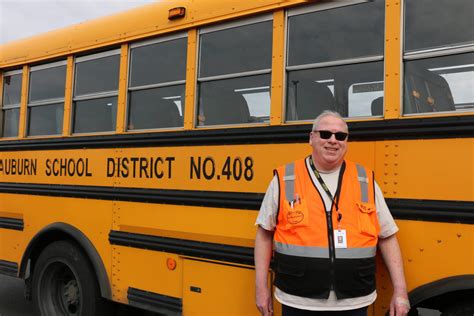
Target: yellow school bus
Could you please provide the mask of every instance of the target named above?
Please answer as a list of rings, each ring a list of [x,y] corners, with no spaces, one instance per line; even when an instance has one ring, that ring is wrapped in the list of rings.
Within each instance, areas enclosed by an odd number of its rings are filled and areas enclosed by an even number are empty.
[[[390,0],[358,1],[262,0],[246,1],[174,0],[159,1],[139,8],[0,46],[1,126],[0,151],[0,273],[24,279],[28,295],[41,315],[103,315],[113,301],[168,315],[255,315],[253,252],[256,215],[274,168],[309,154],[308,138],[313,118],[326,109],[339,111],[349,121],[349,158],[372,168],[400,229],[399,235],[413,313],[433,308],[449,315],[470,315],[474,309],[474,44],[472,22],[473,0]],[[369,310],[370,315],[386,315],[391,293],[389,276],[380,262],[378,268],[378,299]]]

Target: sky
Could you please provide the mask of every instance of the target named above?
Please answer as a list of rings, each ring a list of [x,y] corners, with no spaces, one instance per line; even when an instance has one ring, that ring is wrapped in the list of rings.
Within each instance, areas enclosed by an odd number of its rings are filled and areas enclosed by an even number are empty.
[[[63,27],[79,23],[99,17],[105,16],[150,3],[159,0],[0,0],[0,45],[12,41],[28,37]]]

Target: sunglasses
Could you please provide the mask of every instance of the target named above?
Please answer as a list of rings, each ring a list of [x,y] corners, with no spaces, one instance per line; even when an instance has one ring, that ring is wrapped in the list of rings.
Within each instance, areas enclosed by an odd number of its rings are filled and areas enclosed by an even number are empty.
[[[320,138],[323,139],[330,139],[334,134],[337,141],[343,141],[347,139],[348,135],[348,133],[342,132],[336,132],[334,133],[330,131],[326,130],[316,130],[312,132],[319,132]]]

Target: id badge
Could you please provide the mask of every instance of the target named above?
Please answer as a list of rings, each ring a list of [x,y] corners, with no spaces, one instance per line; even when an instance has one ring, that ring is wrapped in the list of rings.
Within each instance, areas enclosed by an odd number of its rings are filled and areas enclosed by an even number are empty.
[[[336,229],[338,230],[334,230],[334,234],[335,248],[347,248],[347,241],[346,230],[344,229]]]

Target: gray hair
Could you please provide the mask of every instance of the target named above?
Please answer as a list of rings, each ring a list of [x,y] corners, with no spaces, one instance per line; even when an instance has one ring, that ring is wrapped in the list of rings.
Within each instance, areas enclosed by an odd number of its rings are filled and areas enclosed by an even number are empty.
[[[314,131],[318,129],[318,125],[322,118],[323,119],[324,117],[331,116],[339,119],[345,124],[347,131],[348,129],[348,128],[347,124],[342,116],[337,112],[329,110],[326,110],[317,116],[313,122],[312,131]]]
[[[318,130],[318,125],[321,120],[327,116],[331,116],[340,119],[346,126],[346,130],[349,131],[349,127],[348,127],[346,122],[342,116],[338,112],[329,110],[325,110],[314,119],[313,124],[313,129],[311,130],[315,131]]]

